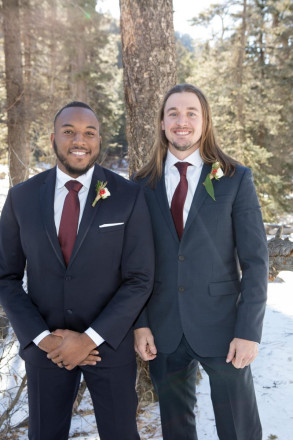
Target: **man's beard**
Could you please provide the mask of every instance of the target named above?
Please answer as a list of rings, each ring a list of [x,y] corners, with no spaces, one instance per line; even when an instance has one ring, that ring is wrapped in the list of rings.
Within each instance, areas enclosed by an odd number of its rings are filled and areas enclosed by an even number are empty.
[[[97,160],[99,155],[99,152],[95,157],[94,155],[88,164],[88,165],[83,168],[76,168],[72,166],[67,162],[66,157],[59,152],[55,139],[53,141],[53,147],[56,155],[59,161],[60,161],[67,171],[69,175],[74,175],[79,176],[86,173],[94,164]]]
[[[168,142],[178,151],[187,151],[198,145],[199,147],[199,141],[195,143],[191,143],[184,145],[180,145],[174,142]]]

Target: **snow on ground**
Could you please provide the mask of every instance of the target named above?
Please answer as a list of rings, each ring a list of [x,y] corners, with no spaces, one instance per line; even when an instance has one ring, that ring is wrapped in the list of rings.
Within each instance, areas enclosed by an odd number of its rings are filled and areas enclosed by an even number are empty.
[[[267,310],[264,323],[263,340],[260,346],[259,354],[252,366],[258,403],[263,429],[263,440],[291,440],[293,430],[293,287],[293,272],[281,272],[275,281],[269,283]],[[198,401],[196,411],[198,435],[199,440],[218,440],[210,397],[208,378],[205,372],[201,369],[203,378],[197,388]],[[78,414],[73,417],[69,440],[99,440],[96,427],[89,395],[85,394]],[[154,404],[144,408],[138,418],[138,424],[142,440],[162,440],[158,404]],[[22,428],[19,432],[18,440],[24,440],[28,437],[26,430]]]
[[[275,281],[269,283],[267,310],[264,323],[263,339],[259,349],[259,354],[252,366],[259,409],[263,427],[263,440],[291,440],[293,430],[293,272],[281,272]],[[218,440],[210,398],[208,378],[205,372],[201,370],[203,378],[197,388],[197,395],[198,399],[196,411],[198,435],[199,440]],[[99,440],[96,427],[89,395],[85,394],[78,413],[73,417],[69,440]],[[138,418],[138,424],[142,440],[162,440],[160,425],[158,404],[154,404],[143,409]],[[6,167],[0,165],[0,211],[5,200],[5,195],[8,189],[8,178],[1,179],[1,172],[6,171]],[[22,428],[19,432],[18,440],[27,440],[27,430]],[[14,416],[15,423],[19,422],[26,410],[22,404],[21,412]],[[19,365],[20,370],[24,366]]]
[[[256,392],[261,420],[263,427],[263,440],[291,440],[293,429],[293,272],[281,272],[275,281],[269,283],[268,300],[263,333],[263,339],[259,349],[259,354],[252,366]],[[201,369],[203,378],[197,388],[198,401],[196,411],[198,436],[200,440],[218,440],[210,397],[208,378],[205,372]],[[162,440],[160,425],[158,403],[148,406],[139,416],[138,423],[142,440],[152,439],[157,440]],[[71,434],[75,436],[69,439],[88,440],[100,440],[95,433],[95,422],[88,417],[84,420],[79,416],[75,416],[72,423]],[[77,437],[75,433],[84,431],[88,432],[89,427],[93,428],[92,435],[81,436]]]

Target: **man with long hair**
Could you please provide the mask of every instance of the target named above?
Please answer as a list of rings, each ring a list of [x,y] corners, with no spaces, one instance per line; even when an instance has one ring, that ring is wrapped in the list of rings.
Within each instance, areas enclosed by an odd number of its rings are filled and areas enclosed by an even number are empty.
[[[253,182],[251,171],[224,153],[218,145],[214,132],[209,104],[202,91],[190,84],[182,84],[174,87],[166,94],[159,112],[153,155],[149,163],[136,174],[135,179],[144,189],[152,221],[156,255],[155,281],[152,296],[136,322],[135,339],[135,349],[142,359],[150,362],[150,374],[159,398],[163,436],[164,440],[197,440],[194,410],[196,401],[195,386],[197,368],[200,363],[209,376],[217,430],[220,440],[261,440],[262,434],[250,366],[257,354],[265,309],[268,272],[268,259],[266,239],[261,212]]]

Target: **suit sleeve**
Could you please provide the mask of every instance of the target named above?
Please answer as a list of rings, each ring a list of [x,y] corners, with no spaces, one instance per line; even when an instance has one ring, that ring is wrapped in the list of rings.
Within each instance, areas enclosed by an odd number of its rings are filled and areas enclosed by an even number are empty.
[[[90,326],[105,339],[113,348],[117,348],[131,327],[150,295],[153,287],[154,271],[154,248],[151,222],[150,217],[142,189],[138,189],[138,194],[131,213],[126,225],[125,231],[121,264],[122,283],[110,301],[99,316]]]
[[[237,317],[235,331],[235,337],[260,342],[267,295],[268,269],[268,258],[267,241],[263,223],[261,211],[254,186],[251,172],[249,169],[245,169],[233,206],[232,216],[233,222],[233,229],[236,245],[237,252],[242,273],[241,284],[241,296],[238,304]]]
[[[19,223],[13,205],[13,191],[10,190],[2,212],[0,223],[0,302],[5,311],[8,318],[11,323],[22,348],[26,347],[36,337],[41,333],[49,328],[23,288],[23,279],[26,260],[21,244]]]

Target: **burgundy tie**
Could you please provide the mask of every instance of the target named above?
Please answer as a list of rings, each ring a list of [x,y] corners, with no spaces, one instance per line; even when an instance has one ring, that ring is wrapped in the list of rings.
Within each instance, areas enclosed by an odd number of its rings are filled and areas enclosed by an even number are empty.
[[[79,182],[75,180],[70,180],[64,185],[69,191],[65,199],[61,218],[58,237],[66,266],[68,265],[71,255],[76,237],[79,217],[80,207],[78,195],[79,190],[84,186]]]
[[[181,239],[183,232],[183,209],[187,194],[188,186],[188,182],[186,176],[188,166],[192,164],[185,162],[178,162],[175,164],[180,174],[180,181],[174,193],[171,204],[171,212],[179,239]]]

